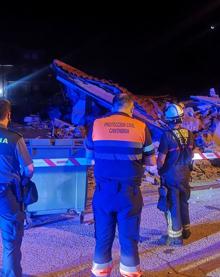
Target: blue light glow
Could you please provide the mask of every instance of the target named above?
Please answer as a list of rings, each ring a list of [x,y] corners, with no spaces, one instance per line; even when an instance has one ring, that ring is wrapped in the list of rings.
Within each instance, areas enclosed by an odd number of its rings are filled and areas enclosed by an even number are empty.
[[[42,68],[24,77],[23,77],[20,79],[11,83],[5,87],[6,91],[8,90],[6,89],[10,89],[15,87],[21,84],[26,81],[30,81],[35,78],[42,74],[47,70],[49,69],[49,66],[46,66]]]

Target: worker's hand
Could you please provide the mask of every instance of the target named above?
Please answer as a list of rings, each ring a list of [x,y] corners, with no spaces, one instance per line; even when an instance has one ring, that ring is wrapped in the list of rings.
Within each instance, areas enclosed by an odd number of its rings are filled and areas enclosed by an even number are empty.
[[[156,165],[152,166],[146,166],[145,171],[151,175],[154,176],[158,176],[158,172],[157,167]]]
[[[30,178],[29,177],[23,176],[22,175],[21,181],[21,185],[24,186],[22,187],[27,186],[28,182],[29,184]]]
[[[160,177],[158,173],[157,167],[156,165],[154,166],[146,166],[145,169],[145,179],[148,179],[146,178],[147,174],[148,176],[150,175],[149,179],[151,179],[150,183],[153,185],[157,186],[160,185]]]

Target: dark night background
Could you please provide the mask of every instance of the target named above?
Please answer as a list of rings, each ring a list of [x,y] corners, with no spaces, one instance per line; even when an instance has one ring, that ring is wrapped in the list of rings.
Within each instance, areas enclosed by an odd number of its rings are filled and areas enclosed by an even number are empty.
[[[31,7],[10,10],[6,8],[1,10],[0,25],[0,64],[14,64],[13,72],[6,72],[7,77],[13,75],[14,80],[19,77],[24,77],[31,65],[31,72],[51,63],[54,58],[60,59],[81,70],[100,78],[104,78],[116,82],[137,94],[156,95],[167,94],[185,96],[192,94],[208,94],[209,87],[215,87],[218,93],[220,88],[220,77],[219,73],[220,63],[220,1],[190,1],[161,1],[147,2],[142,6],[137,6],[131,11],[132,5],[120,10],[110,2],[106,2],[103,11],[96,10],[96,13],[85,11],[86,3],[83,3],[82,8],[76,6],[72,8],[66,4],[53,4],[46,9],[33,2]],[[35,55],[33,59],[29,59],[31,55]],[[110,6],[114,7],[112,12]]]

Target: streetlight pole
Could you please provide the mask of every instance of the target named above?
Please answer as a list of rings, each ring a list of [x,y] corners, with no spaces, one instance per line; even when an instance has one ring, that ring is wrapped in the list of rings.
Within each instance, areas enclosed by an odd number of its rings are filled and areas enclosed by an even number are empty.
[[[10,68],[14,66],[10,64],[0,64],[1,74],[1,83],[2,89],[1,87],[2,92],[1,92],[3,97],[5,97],[5,68]]]

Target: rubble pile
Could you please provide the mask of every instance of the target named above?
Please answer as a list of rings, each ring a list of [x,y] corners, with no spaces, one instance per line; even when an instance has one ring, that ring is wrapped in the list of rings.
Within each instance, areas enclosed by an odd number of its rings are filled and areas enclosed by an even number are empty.
[[[198,151],[203,152],[216,152],[220,151],[220,99],[217,94],[213,95],[208,96],[191,96],[192,100],[185,101],[179,103],[184,109],[183,127],[188,129],[193,132],[195,137],[195,141]],[[191,174],[192,178],[192,182],[207,181],[212,181],[220,179],[220,163],[216,160],[194,160],[193,170]],[[156,120],[161,124],[161,120],[163,120],[163,116],[161,112],[164,108],[169,102],[178,102],[173,99],[166,98],[162,99],[157,99],[155,98],[149,99],[149,97],[141,98],[149,114]],[[149,182],[154,180],[148,176]],[[153,144],[157,147],[158,142]]]
[[[193,167],[193,171],[191,172],[192,182],[205,181],[214,181],[219,179],[220,177],[220,164],[218,163],[214,163],[213,161],[205,160],[200,160],[198,161],[194,161]]]
[[[64,93],[65,97],[70,99],[72,104],[72,111],[71,120],[74,125],[88,125],[88,118],[91,123],[97,116],[102,116],[102,112],[109,111],[114,95],[120,93],[128,93],[135,102],[135,109],[138,113],[140,115],[144,114],[144,120],[148,121],[155,133],[154,139],[155,141],[160,139],[161,127],[163,128],[163,109],[171,102],[177,100],[169,95],[155,96],[136,95],[118,84],[104,79],[99,79],[73,67],[59,60],[53,60],[53,68],[59,80],[65,87]],[[183,126],[194,132],[196,137],[197,145],[202,151],[215,151],[220,144],[220,126],[219,121],[220,99],[214,88],[210,88],[209,92],[209,96],[190,96],[191,99],[180,103],[185,111]],[[84,106],[85,99],[92,104],[95,104],[95,109],[90,105]],[[100,108],[100,113],[96,111],[98,106],[105,109],[105,111]],[[60,115],[60,114],[56,112],[56,117]]]
[[[214,96],[191,96],[192,100],[183,101],[178,103],[183,107],[184,111],[184,115],[183,122],[182,126],[188,129],[193,132],[195,137],[196,145],[202,152],[215,152],[220,151],[220,98],[216,95]],[[139,100],[135,99],[147,112],[155,122],[162,126],[164,121],[163,114],[163,108],[171,102],[178,102],[173,98],[168,97],[170,96],[158,97],[152,97],[138,96]]]
[[[57,119],[55,118],[52,122],[53,128],[53,132],[52,130],[53,136],[53,137],[61,139],[74,138],[84,138],[86,135],[86,131],[84,126],[78,125],[80,126],[75,126],[59,119]]]

